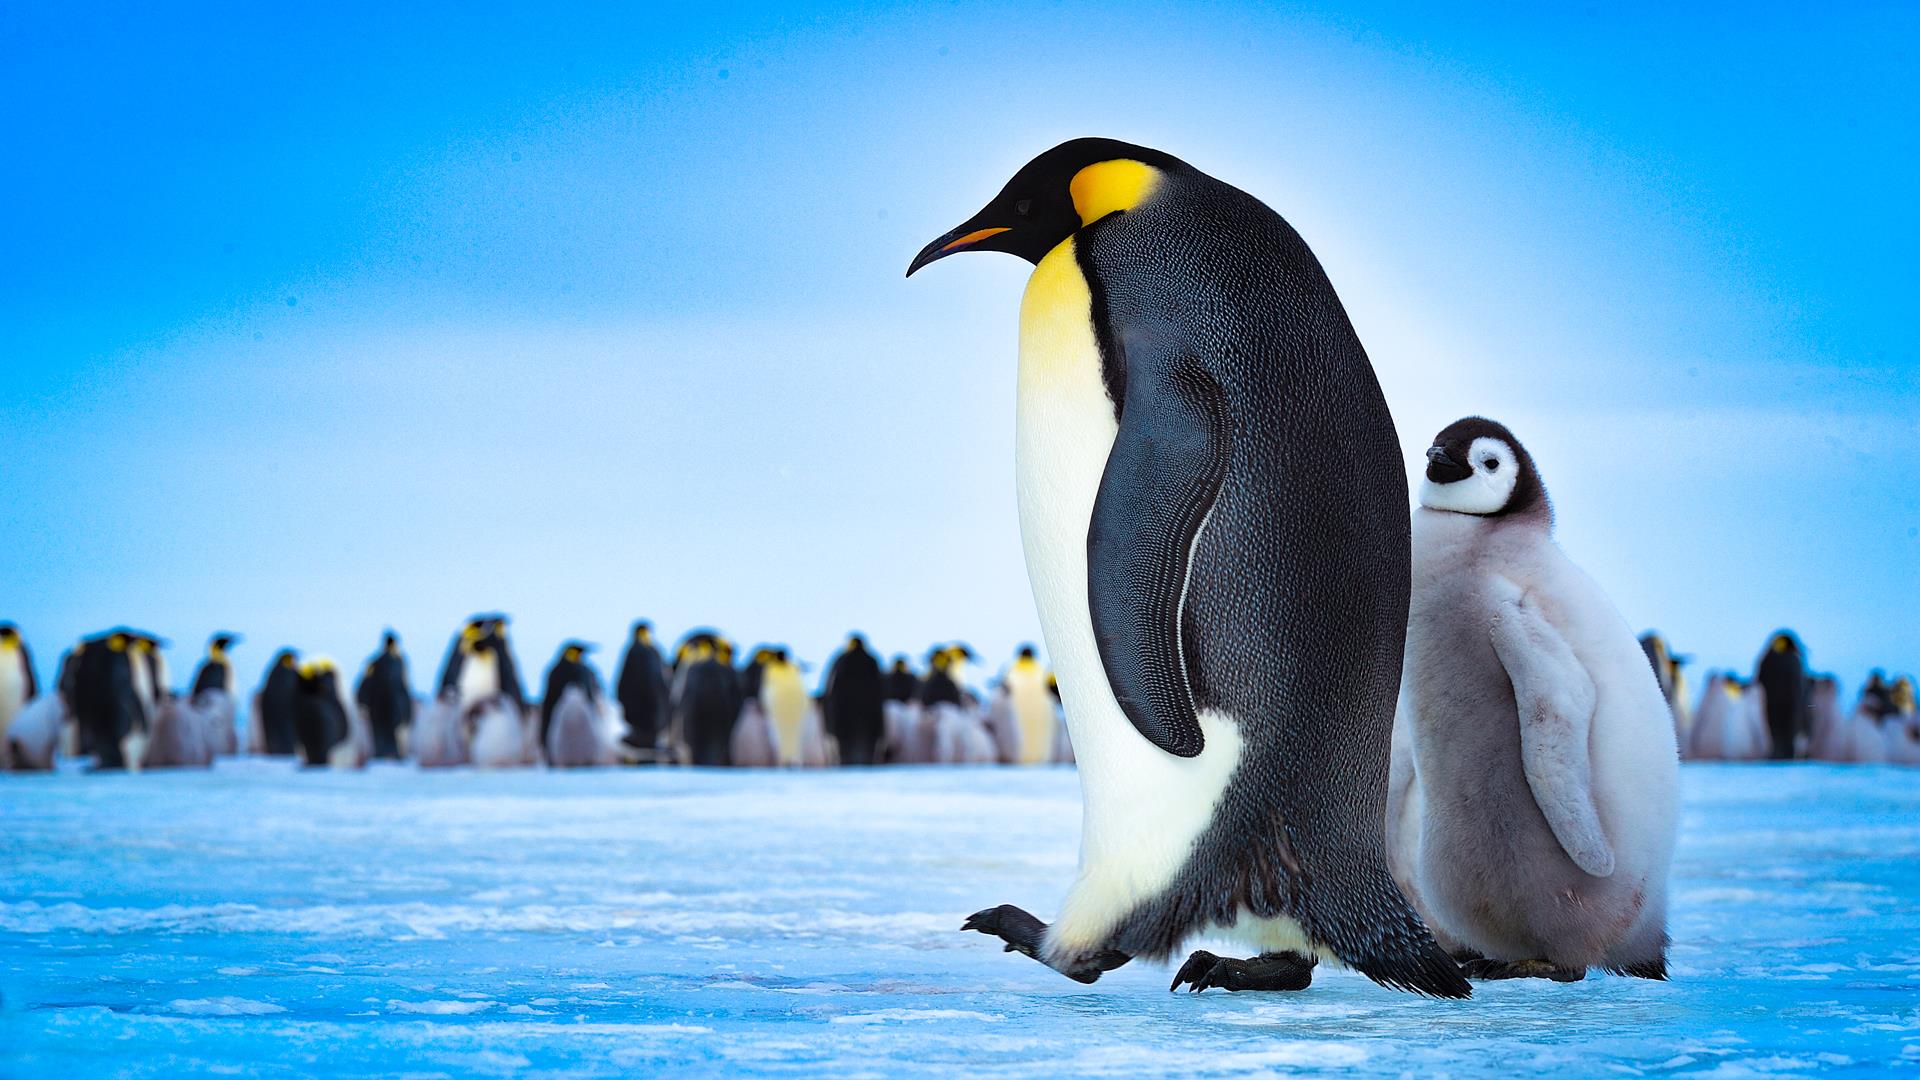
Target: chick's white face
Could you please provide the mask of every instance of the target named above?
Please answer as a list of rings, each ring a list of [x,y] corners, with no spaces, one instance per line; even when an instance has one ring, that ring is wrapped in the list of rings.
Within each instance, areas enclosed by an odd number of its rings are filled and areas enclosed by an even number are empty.
[[[1471,444],[1465,464],[1472,468],[1471,474],[1455,481],[1440,483],[1429,477],[1423,480],[1420,492],[1420,505],[1431,509],[1477,515],[1495,514],[1505,507],[1512,495],[1519,478],[1518,458],[1511,446],[1501,439],[1483,436],[1475,439]]]

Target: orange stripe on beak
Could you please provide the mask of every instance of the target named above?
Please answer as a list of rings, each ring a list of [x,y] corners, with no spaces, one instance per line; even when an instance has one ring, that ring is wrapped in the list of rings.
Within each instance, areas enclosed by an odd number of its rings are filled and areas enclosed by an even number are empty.
[[[958,238],[940,248],[943,253],[962,248],[1010,230],[1006,227],[992,227],[974,231]]]

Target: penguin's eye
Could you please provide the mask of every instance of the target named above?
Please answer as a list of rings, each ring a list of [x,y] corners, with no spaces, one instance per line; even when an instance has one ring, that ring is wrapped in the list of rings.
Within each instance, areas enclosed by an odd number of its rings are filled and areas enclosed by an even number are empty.
[[[1499,459],[1490,457],[1483,460],[1483,464],[1489,472],[1497,472],[1500,464]]]
[[[1028,216],[1031,208],[1032,203],[1032,199],[1020,199],[1014,205],[1014,209],[1017,215],[1024,218]]]

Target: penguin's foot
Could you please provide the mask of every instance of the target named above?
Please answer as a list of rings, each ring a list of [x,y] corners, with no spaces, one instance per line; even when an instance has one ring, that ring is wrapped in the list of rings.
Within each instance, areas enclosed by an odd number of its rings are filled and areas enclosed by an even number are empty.
[[[1193,953],[1176,974],[1169,991],[1177,991],[1185,983],[1191,993],[1211,988],[1219,988],[1231,991],[1301,991],[1310,986],[1317,958],[1290,952],[1269,953],[1247,960],[1218,957],[1203,949]]]
[[[1531,978],[1540,978],[1566,983],[1582,981],[1586,974],[1585,969],[1561,968],[1545,960],[1503,961],[1482,958],[1462,964],[1462,972],[1468,979],[1486,981]]]
[[[1131,959],[1130,955],[1114,950],[1106,950],[1077,958],[1074,962],[1062,965],[1047,959],[1043,953],[1043,943],[1047,925],[1031,914],[1015,906],[1004,904],[972,914],[965,922],[961,931],[976,931],[999,938],[1005,943],[1003,951],[1021,953],[1042,963],[1079,982],[1091,984],[1103,973],[1123,965]]]

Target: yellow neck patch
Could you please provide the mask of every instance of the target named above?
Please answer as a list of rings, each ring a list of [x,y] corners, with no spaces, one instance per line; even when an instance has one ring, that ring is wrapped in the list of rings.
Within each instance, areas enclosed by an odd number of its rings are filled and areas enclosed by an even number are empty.
[[[1163,174],[1159,170],[1138,161],[1127,159],[1115,159],[1090,165],[1077,172],[1070,182],[1070,193],[1076,210],[1084,225],[1089,225],[1113,212],[1133,209],[1151,195],[1158,186]]]

